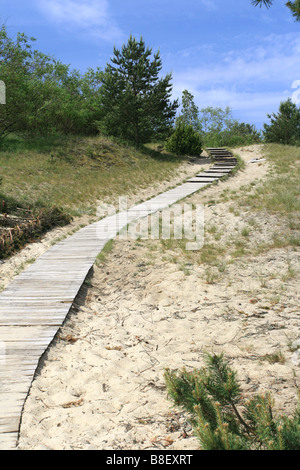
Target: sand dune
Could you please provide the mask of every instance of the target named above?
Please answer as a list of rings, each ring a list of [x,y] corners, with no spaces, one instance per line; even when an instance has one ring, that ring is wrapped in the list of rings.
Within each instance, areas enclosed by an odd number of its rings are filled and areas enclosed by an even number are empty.
[[[208,282],[206,265],[190,263],[187,273],[179,264],[170,261],[171,253],[162,253],[159,241],[144,242],[117,240],[103,265],[94,269],[79,295],[57,338],[44,356],[24,408],[18,449],[95,449],[116,450],[120,449],[141,450],[146,449],[197,450],[199,442],[194,438],[186,415],[179,409],[173,407],[167,396],[163,376],[165,368],[195,368],[203,366],[203,352],[223,352],[237,372],[245,394],[262,393],[269,390],[275,396],[277,410],[284,412],[292,411],[297,401],[296,391],[299,386],[299,364],[290,344],[299,338],[299,281],[295,278],[285,280],[271,274],[286,272],[287,263],[296,268],[299,260],[299,253],[288,248],[269,251],[258,256],[242,257],[224,267],[215,279]],[[190,197],[188,202],[205,203],[205,224],[214,224],[226,237],[235,236],[247,219],[246,213],[235,214],[229,210],[230,202],[208,203],[217,199],[224,189],[239,191],[240,186],[264,179],[268,169],[267,161],[259,163],[247,163],[245,170],[228,180]],[[276,228],[276,220],[271,217],[266,220],[257,220],[259,229],[256,236],[266,240]],[[252,146],[237,151],[247,162],[261,156],[261,146]],[[280,350],[284,356],[284,363],[265,361],[265,356]]]

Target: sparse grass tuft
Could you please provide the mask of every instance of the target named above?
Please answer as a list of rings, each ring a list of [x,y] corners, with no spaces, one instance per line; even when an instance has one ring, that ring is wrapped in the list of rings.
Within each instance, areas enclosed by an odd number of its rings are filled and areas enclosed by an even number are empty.
[[[107,256],[113,249],[114,244],[114,240],[112,239],[110,240],[109,240],[98,255],[96,260],[96,264],[98,267],[104,264],[107,258]]]
[[[284,364],[286,361],[284,354],[280,351],[278,351],[273,353],[264,355],[261,359],[270,363],[270,364],[281,363],[279,364]]]

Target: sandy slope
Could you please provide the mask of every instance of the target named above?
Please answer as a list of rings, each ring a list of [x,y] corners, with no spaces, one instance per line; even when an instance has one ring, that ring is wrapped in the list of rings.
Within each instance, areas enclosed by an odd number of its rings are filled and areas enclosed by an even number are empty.
[[[223,352],[237,372],[246,395],[271,391],[276,401],[276,408],[284,413],[292,411],[297,400],[296,391],[300,384],[298,356],[291,350],[291,344],[299,338],[299,278],[285,276],[287,265],[296,269],[300,253],[289,248],[269,251],[259,256],[242,257],[225,266],[213,283],[207,283],[207,267],[191,263],[188,274],[169,259],[172,253],[162,253],[159,242],[142,242],[118,240],[103,266],[94,268],[91,278],[83,288],[63,328],[43,359],[24,409],[19,445],[19,449],[198,449],[198,444],[192,433],[186,416],[168,400],[164,384],[163,373],[165,368],[202,367],[204,351]],[[198,203],[216,200],[225,189],[238,190],[241,186],[264,178],[268,169],[267,162],[258,164],[248,163],[245,170],[234,177],[189,198],[189,202]],[[205,216],[206,224],[215,224],[224,237],[234,237],[247,221],[248,214],[230,212],[229,208],[232,202],[206,204]],[[272,217],[257,221],[258,227],[254,240],[266,240],[276,228],[275,221]],[[237,152],[247,161],[260,156],[260,146],[254,146]],[[270,364],[263,356],[280,351],[284,354],[285,362]]]

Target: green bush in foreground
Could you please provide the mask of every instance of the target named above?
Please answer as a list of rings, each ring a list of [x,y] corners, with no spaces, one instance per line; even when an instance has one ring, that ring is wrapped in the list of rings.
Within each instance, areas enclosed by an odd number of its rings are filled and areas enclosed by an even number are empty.
[[[296,410],[292,418],[283,416],[275,417],[273,411],[273,401],[270,394],[255,396],[247,401],[244,398],[237,380],[237,375],[229,366],[222,355],[211,355],[207,354],[207,367],[189,372],[185,370],[177,371],[166,370],[164,375],[169,395],[177,406],[183,407],[190,415],[195,434],[200,441],[200,445],[203,450],[300,450],[300,405]]]

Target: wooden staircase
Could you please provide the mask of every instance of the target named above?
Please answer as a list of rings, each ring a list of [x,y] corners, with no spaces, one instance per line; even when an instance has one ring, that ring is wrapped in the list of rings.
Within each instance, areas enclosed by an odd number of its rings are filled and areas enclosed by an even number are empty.
[[[205,182],[207,183],[211,183],[219,179],[229,175],[237,164],[238,160],[234,157],[232,153],[223,148],[207,148],[206,150],[210,157],[214,163],[212,167],[200,174],[198,174],[194,177],[188,180],[188,182],[193,183],[201,183]]]

